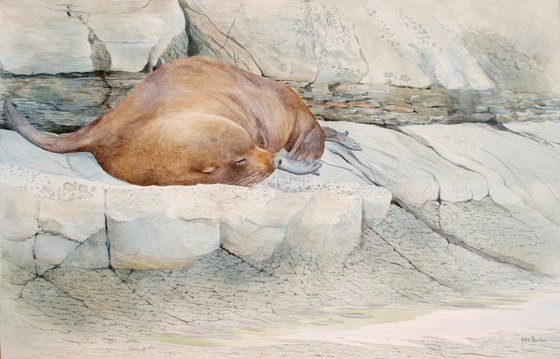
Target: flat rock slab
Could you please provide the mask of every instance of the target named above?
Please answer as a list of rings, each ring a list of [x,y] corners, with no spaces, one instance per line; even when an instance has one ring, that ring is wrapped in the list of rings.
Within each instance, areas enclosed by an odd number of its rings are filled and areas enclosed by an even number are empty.
[[[170,358],[188,355],[212,358],[232,354],[242,358],[259,352],[266,357],[319,355],[327,349],[341,357],[367,357],[374,353],[394,353],[396,357],[430,357],[432,343],[438,344],[438,355],[469,352],[484,355],[554,357],[556,347],[515,347],[522,337],[501,334],[476,336],[477,348],[441,337],[416,339],[415,346],[367,342],[366,348],[333,338],[321,340],[308,327],[331,330],[348,325],[375,332],[376,323],[415,318],[438,308],[474,306],[484,307],[515,302],[535,293],[554,292],[558,287],[558,235],[554,200],[559,185],[554,167],[558,160],[557,122],[530,123],[505,131],[485,125],[417,126],[393,130],[367,125],[338,122],[327,125],[346,131],[364,147],[364,151],[351,153],[329,143],[320,176],[294,176],[277,171],[262,184],[251,189],[220,185],[185,187],[137,187],[118,181],[105,174],[89,154],[57,155],[40,150],[11,131],[0,131],[0,201],[2,310],[3,352],[35,357],[40,353],[74,356],[95,357],[120,353],[124,358],[139,350],[149,356],[165,354]],[[559,329],[534,322],[518,330],[519,336],[533,336],[535,327],[548,343],[556,343]],[[510,190],[510,201],[498,195]]]
[[[325,156],[324,161],[347,171],[338,178],[372,183],[387,188],[393,193],[394,200],[424,220],[431,228],[449,241],[493,257],[497,260],[556,275],[560,270],[560,227],[558,223],[558,214],[560,210],[560,171],[560,153],[554,141],[560,131],[560,123],[554,120],[513,125],[521,132],[482,124],[472,124],[415,126],[403,126],[396,130],[350,123],[327,123],[336,130],[348,130],[353,138],[365,148],[362,152],[348,152],[337,146],[327,145],[331,153],[338,153],[339,157]],[[340,172],[328,174],[335,178]]]

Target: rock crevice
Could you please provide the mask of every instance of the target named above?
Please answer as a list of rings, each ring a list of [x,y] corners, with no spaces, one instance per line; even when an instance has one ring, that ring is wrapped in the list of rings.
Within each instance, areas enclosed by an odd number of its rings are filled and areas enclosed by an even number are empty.
[[[209,17],[196,11],[190,6],[186,0],[177,0],[180,7],[184,15],[186,24],[185,31],[188,41],[187,55],[192,56],[197,55],[211,57],[220,59],[225,62],[232,64],[247,71],[257,74],[262,75],[261,70],[250,53],[230,35],[231,29],[236,21],[233,21],[228,31],[224,33],[214,25]]]

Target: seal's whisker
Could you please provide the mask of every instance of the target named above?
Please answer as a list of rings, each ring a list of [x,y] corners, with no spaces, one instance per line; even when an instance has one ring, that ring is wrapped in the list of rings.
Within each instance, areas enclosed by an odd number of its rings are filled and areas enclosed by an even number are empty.
[[[260,172],[259,171],[259,176],[255,178],[255,179],[252,184],[253,185],[255,185],[261,182],[268,177],[271,173],[271,172],[265,170]]]
[[[262,181],[262,173],[259,173],[259,175],[254,177],[249,184],[251,186],[255,185]]]
[[[254,176],[258,174],[258,172],[257,172],[243,178],[235,183],[233,184],[243,186],[247,186],[247,185],[251,180]]]
[[[249,187],[257,184],[261,182],[272,173],[272,172],[264,170],[263,171],[259,171],[252,174],[234,183],[236,185]]]

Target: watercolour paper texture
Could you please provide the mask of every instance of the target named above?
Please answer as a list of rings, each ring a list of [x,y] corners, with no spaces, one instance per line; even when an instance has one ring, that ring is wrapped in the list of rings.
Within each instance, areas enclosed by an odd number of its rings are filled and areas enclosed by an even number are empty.
[[[12,130],[2,112],[0,135],[1,358],[378,358],[468,358],[474,355],[504,358],[555,358],[560,356],[560,5],[559,1],[424,1],[334,0],[200,1],[195,0],[65,1],[0,0],[0,100],[9,99],[36,128],[55,133],[74,132],[114,108],[149,73],[177,58],[197,55],[214,58],[287,85],[298,94],[321,125],[349,135],[362,149],[358,152],[327,141],[318,175],[294,175],[278,170],[258,185],[249,188],[222,184],[189,186],[135,186],[114,178],[104,172],[91,153],[56,154],[40,149]]]

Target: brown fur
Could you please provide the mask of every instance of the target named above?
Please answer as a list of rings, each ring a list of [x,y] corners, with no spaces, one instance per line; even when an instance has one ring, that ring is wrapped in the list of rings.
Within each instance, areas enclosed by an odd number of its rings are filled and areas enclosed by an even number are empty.
[[[190,57],[172,61],[163,65],[139,84],[111,111],[81,130],[67,136],[59,137],[36,130],[16,120],[11,121],[15,128],[32,142],[45,149],[56,152],[88,151],[93,153],[103,168],[113,176],[138,185],[189,185],[201,183],[218,183],[250,185],[261,181],[275,169],[274,154],[284,147],[297,160],[318,160],[323,153],[324,138],[322,129],[296,93],[279,83],[244,71],[218,61],[200,57]],[[8,117],[18,117],[7,108]]]

